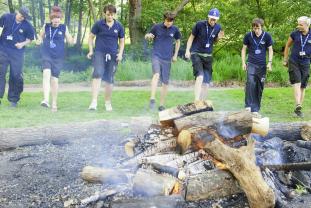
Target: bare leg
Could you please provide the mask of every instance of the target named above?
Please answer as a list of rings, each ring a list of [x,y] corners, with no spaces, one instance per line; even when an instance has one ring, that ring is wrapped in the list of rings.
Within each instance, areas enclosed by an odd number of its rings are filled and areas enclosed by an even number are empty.
[[[300,88],[301,91],[300,102],[302,106],[304,100],[305,94],[305,88]]]
[[[301,102],[303,98],[302,98],[301,83],[295,83],[294,85],[293,83],[294,95],[296,105],[300,105],[302,104]]]
[[[162,84],[161,92],[160,99],[160,106],[164,106],[165,100],[168,90],[168,85],[164,84]]]
[[[52,109],[53,111],[57,111],[57,105],[58,89],[58,78],[52,76],[51,81],[51,86],[52,102]]]
[[[89,109],[95,110],[97,107],[97,101],[100,88],[101,84],[101,79],[99,78],[93,78],[92,81],[92,99]]]
[[[202,85],[203,81],[203,76],[197,76],[196,79],[194,89],[195,101],[199,101],[200,100],[201,92]]]
[[[51,70],[49,69],[43,69],[43,79],[42,83],[43,91],[43,95],[44,97],[43,102],[49,103],[50,88],[51,80]]]
[[[203,101],[207,99],[209,84],[207,83],[203,83],[202,86],[200,100],[204,100]]]
[[[105,91],[104,95],[105,99],[105,102],[111,102],[112,91],[113,89],[113,84],[105,82]]]
[[[159,73],[155,73],[152,78],[151,85],[151,94],[150,99],[155,99],[156,92],[159,78]]]

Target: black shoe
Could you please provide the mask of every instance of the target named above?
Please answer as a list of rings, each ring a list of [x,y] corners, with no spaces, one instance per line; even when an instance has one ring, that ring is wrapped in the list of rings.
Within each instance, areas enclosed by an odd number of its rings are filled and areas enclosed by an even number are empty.
[[[18,104],[16,103],[18,102],[10,102],[10,107],[15,108],[16,108]]]
[[[302,106],[301,105],[297,105],[294,111],[294,112],[298,117],[303,118],[304,116],[301,110],[302,110]]]
[[[159,106],[158,110],[161,111],[165,110],[165,107],[163,106]]]
[[[149,108],[152,110],[156,109],[155,108],[155,106],[156,104],[154,99],[150,99]]]

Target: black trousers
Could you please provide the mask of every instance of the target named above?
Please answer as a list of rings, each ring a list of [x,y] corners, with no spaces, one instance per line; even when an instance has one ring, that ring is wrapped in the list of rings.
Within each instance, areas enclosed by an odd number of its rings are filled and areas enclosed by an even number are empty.
[[[245,88],[245,107],[250,107],[252,112],[259,112],[261,104],[261,100],[264,87],[264,84],[266,76],[266,66],[261,66],[250,63],[248,63],[247,68],[247,80]]]
[[[9,84],[8,95],[8,101],[13,102],[17,103],[20,99],[20,95],[23,91],[23,75],[22,71],[24,59],[24,54],[22,53],[15,53],[11,51],[6,51],[0,50],[0,98],[4,98],[3,97],[5,91],[6,77],[8,66],[10,66]]]

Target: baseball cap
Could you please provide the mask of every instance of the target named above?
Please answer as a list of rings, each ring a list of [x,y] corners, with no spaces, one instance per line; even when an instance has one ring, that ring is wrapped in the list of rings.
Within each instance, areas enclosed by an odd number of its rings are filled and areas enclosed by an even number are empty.
[[[23,6],[19,9],[19,13],[22,14],[23,17],[28,20],[31,20],[32,18],[29,14],[29,9],[27,7]]]
[[[216,8],[214,8],[210,10],[208,14],[208,17],[211,18],[218,20],[220,16],[220,13],[218,9]]]

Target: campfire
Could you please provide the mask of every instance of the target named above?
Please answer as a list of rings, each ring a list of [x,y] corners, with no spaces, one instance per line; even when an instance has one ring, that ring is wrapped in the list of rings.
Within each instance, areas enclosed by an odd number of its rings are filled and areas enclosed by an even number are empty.
[[[110,203],[111,207],[121,207],[122,203],[129,205],[126,207],[143,207],[154,203],[172,205],[167,207],[175,207],[180,203],[204,200],[217,199],[244,193],[250,207],[262,208],[273,207],[277,204],[283,204],[294,196],[293,187],[298,184],[303,186],[310,192],[310,182],[301,181],[291,172],[285,172],[293,170],[305,176],[306,180],[310,179],[310,173],[311,165],[311,161],[303,161],[303,158],[311,158],[311,127],[310,123],[282,124],[272,124],[269,129],[269,118],[254,117],[249,111],[231,112],[214,112],[211,102],[206,101],[182,105],[159,112],[159,125],[152,125],[143,137],[129,138],[124,147],[128,157],[122,161],[113,169],[88,166],[84,167],[81,173],[81,177],[88,182],[110,185],[105,191],[80,201],[80,206],[82,207],[100,200]],[[305,151],[294,151],[303,154],[310,154],[294,162],[290,155],[290,151],[299,148]],[[281,161],[274,161],[270,158],[277,159]],[[67,203],[65,207],[71,205]]]

